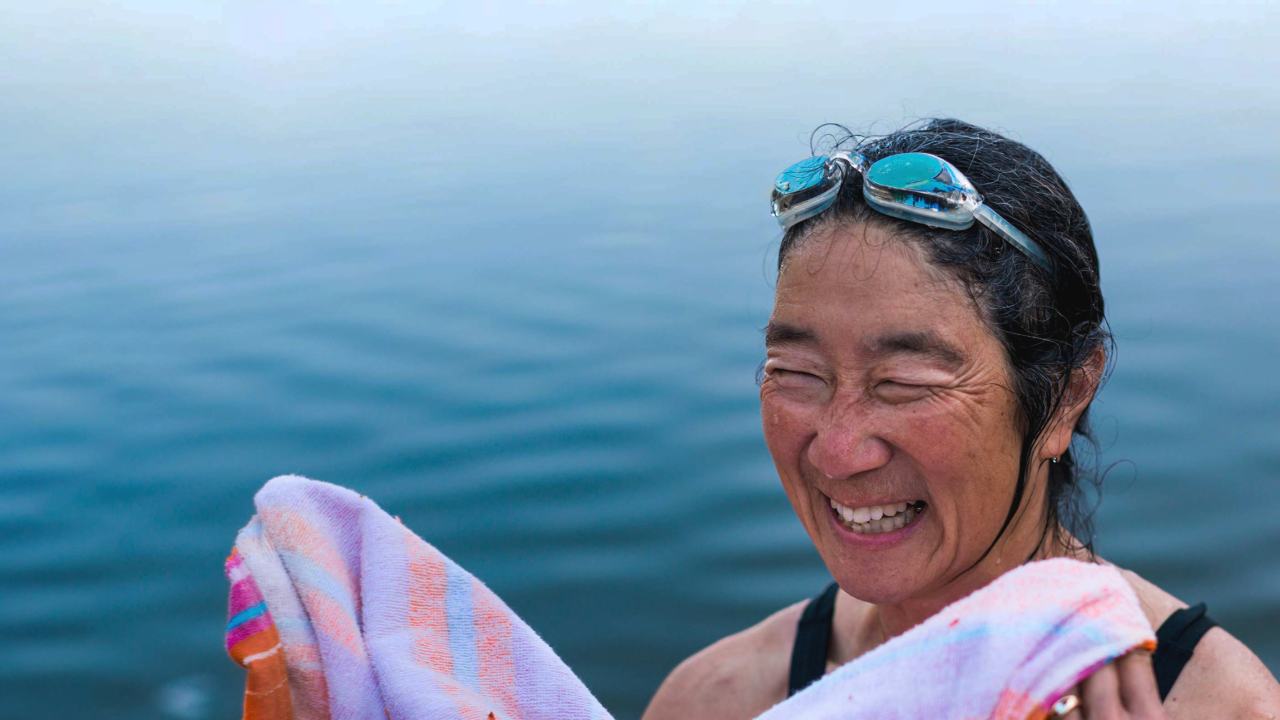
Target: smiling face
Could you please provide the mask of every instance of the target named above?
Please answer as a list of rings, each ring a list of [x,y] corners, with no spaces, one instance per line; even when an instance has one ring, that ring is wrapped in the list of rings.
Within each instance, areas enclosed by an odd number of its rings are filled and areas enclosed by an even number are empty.
[[[1034,549],[1043,503],[1033,475],[1027,504],[996,549],[976,570],[970,570],[997,537],[1015,490],[1020,445],[1015,394],[1004,351],[962,285],[929,263],[916,244],[897,239],[877,224],[821,228],[791,251],[779,280],[766,340],[767,356],[760,393],[764,436],[790,501],[830,571],[845,591],[870,603],[892,603],[951,594],[1010,568],[1002,555]]]

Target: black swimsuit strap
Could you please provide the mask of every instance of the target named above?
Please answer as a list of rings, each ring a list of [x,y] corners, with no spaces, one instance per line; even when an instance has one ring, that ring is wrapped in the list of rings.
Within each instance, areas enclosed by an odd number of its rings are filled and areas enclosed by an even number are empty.
[[[788,691],[788,697],[800,691],[825,674],[833,621],[834,609],[838,586],[834,581],[824,591],[809,602],[799,621],[791,658]]]
[[[1163,622],[1157,631],[1157,648],[1152,657],[1159,695],[1162,701],[1166,698],[1184,667],[1192,656],[1195,647],[1205,633],[1217,625],[1206,613],[1206,608],[1204,602],[1193,606],[1176,611]]]
[[[799,621],[791,658],[788,686],[788,698],[824,675],[828,658],[838,584],[832,583],[808,603]],[[1157,628],[1157,648],[1153,655],[1153,668],[1161,701],[1165,699],[1205,633],[1218,625],[1206,615],[1205,605],[1202,603],[1176,611]]]

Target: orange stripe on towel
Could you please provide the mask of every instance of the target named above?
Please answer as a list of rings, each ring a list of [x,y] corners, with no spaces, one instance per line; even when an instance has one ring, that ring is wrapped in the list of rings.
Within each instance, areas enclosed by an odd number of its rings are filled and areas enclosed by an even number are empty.
[[[499,702],[495,720],[517,720],[518,701],[515,692],[516,680],[515,667],[511,641],[512,627],[509,612],[492,593],[478,581],[473,579],[472,590],[475,631],[477,640],[478,678],[483,693]]]
[[[269,539],[276,552],[292,552],[306,557],[323,569],[340,585],[347,588],[356,587],[350,568],[336,545],[335,538],[323,528],[315,525],[303,513],[283,508],[269,508],[258,511],[263,525],[272,528]]]
[[[330,640],[339,644],[356,658],[366,658],[366,650],[357,620],[343,603],[322,589],[298,584],[297,588],[299,596],[308,614],[316,635],[326,637]]]
[[[445,557],[434,549],[424,544],[411,534],[406,533],[408,588],[408,612],[407,623],[414,631],[413,660],[437,673],[434,679],[440,690],[455,703],[455,720],[485,720],[491,713],[489,704],[472,689],[460,684],[454,674],[454,660],[450,651],[448,607],[448,567]]]
[[[446,596],[448,580],[446,564],[442,556],[421,544],[410,541],[406,543],[408,554],[408,612],[407,623],[414,632],[414,658],[416,662],[446,676],[453,675],[453,660],[449,650],[449,634]]]

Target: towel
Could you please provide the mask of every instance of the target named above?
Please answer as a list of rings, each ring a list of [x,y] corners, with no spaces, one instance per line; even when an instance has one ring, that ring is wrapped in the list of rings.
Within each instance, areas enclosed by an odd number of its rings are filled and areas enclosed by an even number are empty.
[[[1024,564],[949,606],[917,626],[830,673],[796,695],[761,715],[757,720],[823,720],[925,718],[1044,720],[1055,701],[1099,668],[1135,649],[1155,649],[1155,636],[1131,587],[1115,567],[1059,558]]]
[[[247,669],[244,720],[358,720],[606,720],[610,715],[544,641],[483,584],[364,497],[340,487],[295,476],[282,476],[269,481],[255,496],[256,515],[238,535],[225,569],[231,585],[226,642],[230,657]]]
[[[363,496],[338,486],[284,475],[268,482],[255,497],[256,514],[238,535],[225,567],[230,589],[226,643],[230,657],[247,670],[244,720],[357,720],[609,720],[609,714],[545,642],[484,585]],[[1059,559],[1022,565],[904,634],[839,669],[761,715],[760,720],[821,720],[825,718],[996,718],[1043,720],[1052,702],[1099,667],[1137,647],[1154,648],[1154,637],[1131,589],[1114,568]]]

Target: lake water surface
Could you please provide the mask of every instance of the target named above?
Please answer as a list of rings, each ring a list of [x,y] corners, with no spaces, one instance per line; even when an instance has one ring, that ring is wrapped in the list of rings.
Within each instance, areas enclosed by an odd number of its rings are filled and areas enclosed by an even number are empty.
[[[1214,616],[1280,672],[1280,416],[1277,204],[1280,110],[1274,3],[1207,8],[1141,3],[979,13],[936,2],[853,13],[829,4],[570,6],[268,3],[138,2],[129,10],[65,1],[0,10],[0,600],[0,716],[219,719],[238,713],[242,675],[222,653],[226,589],[220,566],[259,486],[274,474],[298,472],[365,492],[486,582],[551,643],[618,717],[636,717],[661,678],[681,657],[823,587],[827,576],[784,497],[761,439],[755,387],[778,235],[765,201],[774,173],[808,153],[808,131],[825,120],[882,132],[919,116],[952,115],[1005,131],[1044,153],[1072,184],[1093,221],[1119,357],[1094,412],[1107,476],[1096,525],[1099,550],[1189,601],[1207,600]]]

